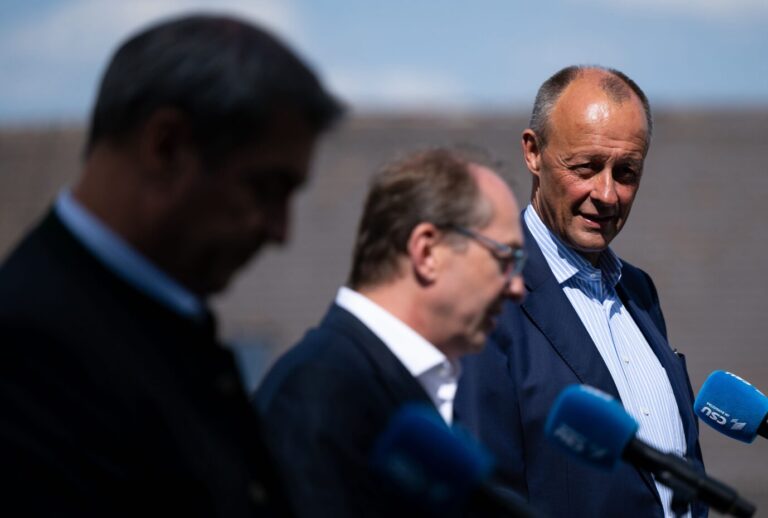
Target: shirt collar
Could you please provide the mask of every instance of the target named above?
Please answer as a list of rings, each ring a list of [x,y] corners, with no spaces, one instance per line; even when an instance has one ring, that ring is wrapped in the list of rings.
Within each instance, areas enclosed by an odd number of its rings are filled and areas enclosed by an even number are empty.
[[[525,222],[544,256],[558,283],[562,284],[574,276],[586,279],[594,278],[595,274],[602,273],[603,283],[614,288],[621,276],[621,261],[609,246],[600,255],[597,268],[591,265],[585,258],[562,242],[543,222],[532,205],[530,203],[526,208],[524,215]]]
[[[441,366],[450,366],[456,378],[458,377],[458,363],[451,363],[443,353],[414,330],[383,308],[363,295],[347,287],[340,287],[335,300],[336,304],[350,312],[368,327],[381,340],[414,377],[418,377],[431,369]]]
[[[184,316],[191,318],[204,318],[206,313],[203,300],[182,286],[165,273],[159,269],[78,202],[69,189],[64,189],[57,198],[54,209],[61,221],[81,243],[114,273],[139,290]]]

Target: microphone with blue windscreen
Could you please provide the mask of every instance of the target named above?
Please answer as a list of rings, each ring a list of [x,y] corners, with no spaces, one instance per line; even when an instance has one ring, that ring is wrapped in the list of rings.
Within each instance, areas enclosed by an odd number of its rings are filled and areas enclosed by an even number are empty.
[[[562,449],[586,463],[605,469],[612,469],[622,459],[653,474],[657,481],[678,491],[683,490],[688,497],[700,500],[719,512],[742,517],[751,517],[755,511],[755,506],[739,496],[735,490],[697,470],[687,461],[670,453],[659,451],[636,437],[638,424],[613,397],[595,388],[584,385],[573,385],[562,391],[550,411],[545,427],[545,435]]]
[[[620,403],[604,392],[586,385],[572,385],[562,391],[550,411],[545,427],[545,434],[569,453],[578,457],[590,464],[605,468],[613,468],[618,461],[627,445],[635,436],[638,429],[638,423],[625,412]]]
[[[385,431],[379,436],[374,447],[371,460],[373,468],[400,493],[425,514],[436,516],[474,516],[488,514],[527,518],[539,515],[516,495],[505,494],[492,484],[493,462],[491,455],[478,443],[467,435],[451,429],[434,409],[422,404],[406,404],[394,415]]]
[[[752,443],[758,434],[768,439],[768,398],[748,382],[732,373],[724,371],[715,371],[706,379],[693,405],[696,413],[702,421],[725,435],[743,442]]]

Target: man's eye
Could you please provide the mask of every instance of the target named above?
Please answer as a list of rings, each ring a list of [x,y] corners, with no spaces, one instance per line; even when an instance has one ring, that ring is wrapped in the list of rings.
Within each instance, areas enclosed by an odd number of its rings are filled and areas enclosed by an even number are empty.
[[[625,183],[634,183],[638,181],[639,177],[638,172],[634,169],[630,167],[618,167],[614,172],[614,176],[617,181]]]
[[[579,164],[572,167],[572,170],[580,174],[586,174],[584,175],[592,174],[599,171],[601,168],[600,164],[593,162],[587,162]]]

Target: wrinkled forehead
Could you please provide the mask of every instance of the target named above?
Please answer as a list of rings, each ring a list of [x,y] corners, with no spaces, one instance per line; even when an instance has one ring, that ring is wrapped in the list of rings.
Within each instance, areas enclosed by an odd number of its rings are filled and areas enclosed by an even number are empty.
[[[627,136],[639,136],[646,140],[648,132],[647,118],[641,101],[627,85],[626,90],[626,95],[619,96],[604,89],[596,79],[577,79],[567,87],[555,104],[550,120],[552,131],[563,130],[579,130],[586,126],[593,128],[600,128],[612,124],[620,124],[623,130],[627,131]]]

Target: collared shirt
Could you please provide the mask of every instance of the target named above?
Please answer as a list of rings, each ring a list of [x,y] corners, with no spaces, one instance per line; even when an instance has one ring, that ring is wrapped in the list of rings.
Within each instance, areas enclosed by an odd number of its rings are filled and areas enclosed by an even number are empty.
[[[453,404],[460,368],[458,363],[452,362],[436,347],[407,325],[386,310],[363,295],[346,287],[340,287],[336,297],[335,303],[350,312],[375,334],[418,381],[432,400],[442,416],[449,425],[453,420]]]
[[[567,246],[545,226],[532,205],[528,205],[524,214],[525,221],[556,279],[574,308],[597,348],[613,379],[625,409],[639,424],[638,437],[659,450],[684,456],[686,452],[686,440],[675,396],[664,368],[618,296],[615,288],[621,277],[621,261],[609,247],[601,254],[596,269],[583,257]],[[672,517],[671,505],[672,491],[656,481],[666,516]]]
[[[203,301],[159,269],[75,200],[70,190],[64,190],[57,198],[54,209],[62,222],[82,244],[114,273],[139,290],[185,317],[198,319],[205,317],[205,306]]]

